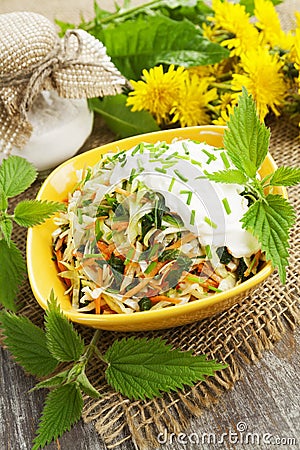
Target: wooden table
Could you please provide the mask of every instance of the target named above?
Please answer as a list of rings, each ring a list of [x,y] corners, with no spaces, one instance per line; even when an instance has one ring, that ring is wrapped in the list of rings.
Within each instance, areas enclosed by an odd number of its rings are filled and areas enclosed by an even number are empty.
[[[300,334],[299,330],[294,333],[288,330],[281,341],[270,351],[264,353],[261,361],[251,366],[244,364],[244,375],[242,380],[236,383],[234,389],[223,394],[218,403],[205,410],[201,416],[192,420],[189,429],[182,429],[182,433],[187,433],[179,441],[168,435],[168,443],[164,444],[165,439],[162,435],[156,447],[164,450],[223,449],[247,450],[264,449],[300,449],[300,426],[299,353],[296,349],[300,342]],[[45,391],[38,391],[28,394],[28,390],[34,386],[35,382],[34,378],[25,375],[22,369],[12,361],[7,351],[1,349],[0,379],[0,450],[30,450],[38,420],[42,408]],[[81,421],[70,432],[65,434],[57,443],[46,446],[47,450],[61,449],[66,450],[102,450],[108,449],[91,424],[86,425]],[[133,443],[128,441],[117,448],[117,450],[133,450],[137,448]],[[242,436],[233,434],[244,426],[248,428]],[[273,445],[267,443],[277,437],[281,440],[281,444]],[[220,443],[224,433],[224,443]],[[248,432],[248,444],[245,436]],[[197,443],[196,434],[200,443]],[[208,436],[203,433],[212,434]],[[238,437],[238,442],[234,443]]]

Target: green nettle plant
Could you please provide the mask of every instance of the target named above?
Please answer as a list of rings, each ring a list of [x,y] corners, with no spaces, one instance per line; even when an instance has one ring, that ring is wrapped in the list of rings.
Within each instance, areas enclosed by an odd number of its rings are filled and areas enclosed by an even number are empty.
[[[22,193],[31,186],[37,176],[37,171],[34,166],[25,159],[18,156],[10,156],[1,163],[0,168],[0,302],[6,309],[15,310],[16,306],[14,301],[20,285],[26,272],[26,265],[21,252],[11,238],[14,222],[23,227],[31,227],[42,223],[54,213],[64,209],[65,207],[62,203],[34,200],[24,200],[19,202],[12,213],[8,211],[8,207],[9,199]]]
[[[132,399],[144,399],[160,396],[162,392],[170,392],[193,384],[199,380],[204,380],[206,376],[213,376],[215,372],[228,367],[213,360],[208,361],[205,355],[193,356],[191,351],[184,352],[174,349],[163,340],[156,338],[151,339],[130,337],[114,342],[103,355],[97,346],[102,331],[97,330],[89,343],[85,344],[83,339],[66,317],[62,313],[53,292],[51,293],[45,317],[45,331],[35,325],[28,319],[9,312],[2,313],[0,317],[2,330],[5,336],[5,343],[17,361],[28,372],[38,377],[48,377],[36,385],[34,389],[49,388],[33,447],[34,450],[44,446],[60,436],[80,419],[83,406],[83,393],[96,399],[101,395],[91,384],[86,375],[86,367],[92,356],[96,355],[106,366],[105,372],[106,380],[115,390]],[[71,368],[59,370],[59,364],[72,363]]]
[[[49,298],[43,330],[32,323],[29,319],[4,310],[0,316],[0,322],[6,345],[17,361],[28,372],[43,379],[34,389],[45,388],[49,389],[33,446],[33,450],[44,446],[60,436],[80,419],[83,406],[83,394],[96,398],[100,395],[87,378],[86,369],[92,357],[98,357],[106,367],[105,374],[107,382],[112,388],[131,399],[146,399],[188,386],[227,367],[213,360],[208,361],[205,355],[193,355],[191,351],[183,352],[179,349],[175,349],[159,338],[150,339],[130,337],[116,341],[102,354],[98,344],[101,331],[96,330],[89,344],[85,342],[61,311],[53,291]],[[224,143],[229,157],[235,167],[220,172],[204,173],[213,182],[241,184],[253,202],[241,220],[244,227],[257,237],[266,256],[279,271],[280,278],[284,283],[286,275],[285,269],[288,263],[289,231],[295,220],[295,211],[288,201],[274,192],[275,186],[292,186],[300,182],[300,168],[282,167],[261,180],[256,175],[268,152],[270,130],[258,120],[253,99],[244,91],[225,132]],[[18,157],[10,157],[0,165],[0,300],[6,309],[15,310],[14,298],[25,271],[25,265],[20,252],[11,239],[13,221],[22,226],[33,226],[41,223],[53,213],[64,208],[63,204],[26,200],[19,202],[13,213],[8,213],[8,199],[24,191],[35,179],[36,171],[28,162]],[[62,366],[68,362],[68,369]]]

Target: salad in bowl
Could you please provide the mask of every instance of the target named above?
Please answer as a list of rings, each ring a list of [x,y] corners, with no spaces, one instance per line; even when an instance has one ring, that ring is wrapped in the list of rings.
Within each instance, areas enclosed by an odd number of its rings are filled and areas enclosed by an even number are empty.
[[[218,184],[209,180],[205,173],[233,168],[224,150],[192,139],[176,139],[168,145],[164,140],[153,143],[142,142],[128,150],[103,155],[97,165],[77,171],[78,181],[66,200],[67,210],[54,220],[57,226],[53,234],[53,254],[61,277],[66,286],[66,294],[70,295],[72,306],[78,312],[102,314],[129,313],[167,308],[184,304],[229,290],[257,273],[264,261],[259,242],[252,234],[242,228],[241,218],[251,203],[251,197],[244,186],[236,184]]]

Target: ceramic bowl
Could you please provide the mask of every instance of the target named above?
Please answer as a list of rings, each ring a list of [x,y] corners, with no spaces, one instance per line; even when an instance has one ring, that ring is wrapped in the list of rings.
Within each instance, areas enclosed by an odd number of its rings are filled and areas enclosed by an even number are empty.
[[[57,274],[56,266],[52,259],[51,234],[56,227],[52,218],[41,225],[28,230],[27,257],[29,278],[33,292],[38,302],[43,309],[47,309],[47,300],[52,289],[57,297],[62,310],[70,320],[86,326],[108,330],[133,332],[133,331],[161,329],[179,326],[197,321],[211,316],[221,312],[241,301],[252,291],[257,288],[272,273],[272,268],[269,262],[255,275],[250,279],[225,292],[217,293],[210,297],[193,301],[184,305],[173,306],[157,311],[147,311],[130,314],[122,314],[102,315],[79,313],[72,308],[68,294],[64,296],[65,286]],[[45,181],[36,197],[41,200],[63,201],[76,182],[76,170],[96,164],[101,154],[129,149],[143,141],[153,143],[160,141],[171,143],[173,139],[178,138],[185,139],[189,138],[204,142],[217,147],[223,146],[223,139],[224,127],[212,126],[201,126],[155,132],[128,138],[108,144],[79,155],[65,162],[54,170]],[[269,154],[260,169],[261,176],[265,176],[276,169],[276,164]],[[286,196],[284,188],[278,188],[277,193]]]

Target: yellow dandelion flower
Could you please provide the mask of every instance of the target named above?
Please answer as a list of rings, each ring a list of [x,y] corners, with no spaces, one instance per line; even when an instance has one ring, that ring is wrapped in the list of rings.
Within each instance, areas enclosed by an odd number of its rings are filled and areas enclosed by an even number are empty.
[[[193,66],[187,69],[186,69],[190,78],[191,77],[194,75],[198,77],[198,78],[205,79],[207,82],[208,83],[215,81],[215,76],[212,75],[212,65],[208,65],[206,66]]]
[[[220,116],[216,119],[215,119],[211,122],[215,125],[222,126],[226,126],[230,119],[230,117],[233,113],[234,109],[234,106],[232,105],[227,105],[225,109],[224,109],[220,112]]]
[[[273,47],[277,46],[284,50],[289,50],[293,47],[294,37],[291,32],[286,33],[282,30],[280,20],[277,12],[273,4],[270,0],[255,0],[255,8],[254,12],[257,19],[256,25],[261,31],[262,44],[269,44]]]
[[[132,106],[132,111],[148,110],[154,117],[158,124],[169,121],[169,114],[174,102],[178,97],[180,91],[186,77],[186,70],[182,67],[175,69],[174,65],[170,65],[167,72],[164,73],[162,65],[149,69],[149,72],[144,68],[142,80],[136,81],[131,80],[130,82],[134,90],[128,94],[127,106]]]
[[[238,101],[238,95],[235,93],[226,92],[220,96],[218,102],[217,106],[215,108],[216,111],[218,111],[219,116],[218,118],[213,120],[212,123],[216,125],[226,125],[229,120],[230,116],[233,112],[234,108]]]
[[[217,92],[215,88],[209,89],[208,82],[204,79],[200,79],[197,75],[193,75],[186,79],[183,87],[178,98],[174,103],[171,112],[174,116],[172,120],[175,123],[179,121],[182,127],[208,124],[210,120],[207,107],[209,103],[217,98]]]
[[[237,104],[238,101],[236,93],[226,92],[222,94],[221,94],[218,100],[217,108],[221,110],[226,109],[228,106],[233,107]]]
[[[264,48],[259,47],[255,50],[252,50],[241,56],[241,66],[244,70],[244,74],[233,74],[232,87],[234,90],[241,91],[243,86],[247,88],[248,92],[251,93],[256,103],[258,114],[262,122],[270,109],[277,115],[279,115],[277,107],[281,105],[286,93],[286,89],[283,75],[281,71],[283,63],[279,59],[277,55],[272,55]]]
[[[300,95],[300,27],[297,27],[296,31],[295,42],[294,50],[295,52],[295,66],[299,73],[297,81],[298,81],[298,92]]]
[[[215,41],[215,37],[214,28],[208,25],[205,22],[202,24],[203,36],[206,38],[211,41]]]
[[[231,51],[230,56],[238,55],[239,56],[250,48],[257,48],[259,41],[259,35],[258,31],[250,21],[250,16],[246,11],[244,6],[239,4],[230,3],[227,1],[213,0],[212,5],[215,15],[211,20],[214,21],[216,28],[224,30],[235,35],[234,38],[227,39],[222,42],[222,45],[228,47]]]
[[[300,28],[300,12],[296,11],[295,13],[296,23],[296,27],[299,28]]]

